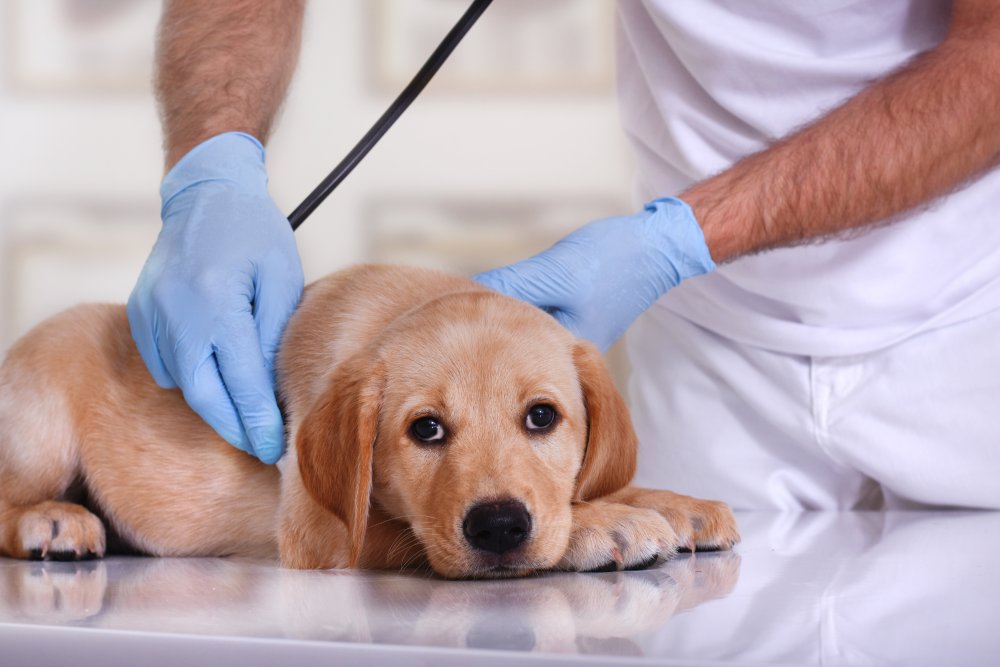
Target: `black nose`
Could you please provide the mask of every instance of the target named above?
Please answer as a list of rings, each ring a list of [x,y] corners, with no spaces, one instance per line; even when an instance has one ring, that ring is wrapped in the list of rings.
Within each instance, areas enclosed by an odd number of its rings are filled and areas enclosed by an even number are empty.
[[[478,504],[469,510],[463,523],[463,532],[468,542],[477,549],[502,554],[516,548],[525,541],[531,529],[531,517],[523,503],[515,500],[504,500]]]

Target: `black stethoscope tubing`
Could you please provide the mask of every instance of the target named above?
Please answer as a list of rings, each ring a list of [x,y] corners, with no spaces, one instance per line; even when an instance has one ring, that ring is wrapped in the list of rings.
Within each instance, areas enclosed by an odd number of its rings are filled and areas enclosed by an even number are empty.
[[[474,0],[470,6],[406,87],[372,127],[346,156],[303,201],[287,218],[294,232],[302,223],[347,176],[376,144],[424,88],[472,26],[493,0]]]

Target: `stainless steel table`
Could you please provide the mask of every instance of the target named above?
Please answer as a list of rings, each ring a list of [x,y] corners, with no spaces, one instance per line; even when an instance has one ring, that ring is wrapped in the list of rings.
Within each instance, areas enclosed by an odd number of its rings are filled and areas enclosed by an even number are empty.
[[[456,582],[409,574],[334,571],[308,572],[284,570],[270,563],[220,559],[113,558],[85,563],[35,563],[0,559],[0,665],[236,665],[356,664],[360,665],[657,664],[816,665],[1000,665],[1000,512],[898,513],[739,514],[743,540],[734,552],[682,555],[648,571],[598,574],[555,574],[519,580]]]

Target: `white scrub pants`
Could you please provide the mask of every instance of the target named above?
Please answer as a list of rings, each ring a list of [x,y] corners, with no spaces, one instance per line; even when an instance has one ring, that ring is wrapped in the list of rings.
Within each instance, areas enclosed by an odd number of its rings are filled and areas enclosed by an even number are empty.
[[[1000,311],[951,326],[919,334],[888,348],[858,356],[810,357],[783,354],[741,344],[708,331],[656,305],[631,327],[626,343],[632,368],[629,396],[640,445],[636,484],[726,501],[735,509],[902,509],[951,506],[1000,509]]]

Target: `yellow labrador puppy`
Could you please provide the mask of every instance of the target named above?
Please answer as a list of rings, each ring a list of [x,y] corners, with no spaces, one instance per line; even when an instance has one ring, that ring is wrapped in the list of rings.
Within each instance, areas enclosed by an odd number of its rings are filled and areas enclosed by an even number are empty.
[[[635,468],[636,439],[625,406],[593,345],[576,339],[542,311],[456,276],[427,270],[362,265],[309,285],[284,335],[278,361],[278,381],[288,429],[288,451],[277,467],[267,466],[226,444],[188,408],[178,391],[160,389],[149,376],[133,344],[123,306],[89,305],[71,309],[41,324],[12,348],[0,371],[0,554],[21,558],[81,558],[104,555],[109,539],[143,553],[166,556],[279,556],[283,565],[296,568],[395,568],[426,565],[445,577],[515,576],[553,568],[584,570],[644,567],[681,549],[726,549],[739,540],[733,516],[725,504],[627,486]]]

